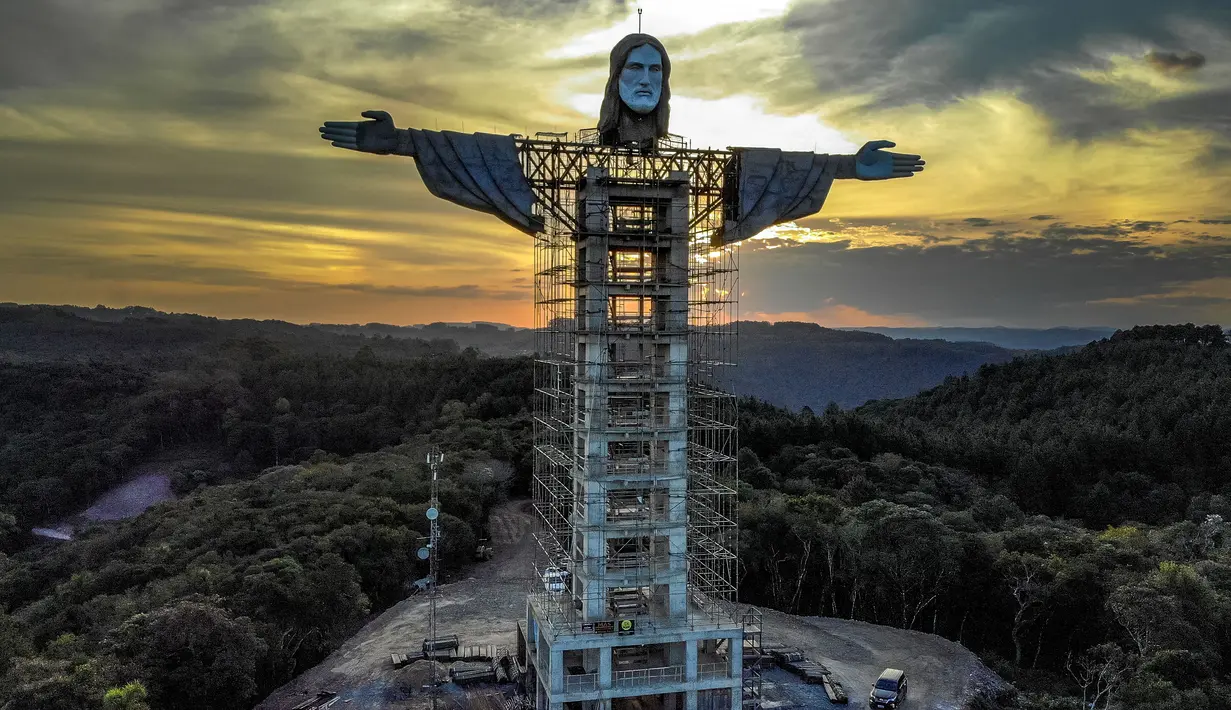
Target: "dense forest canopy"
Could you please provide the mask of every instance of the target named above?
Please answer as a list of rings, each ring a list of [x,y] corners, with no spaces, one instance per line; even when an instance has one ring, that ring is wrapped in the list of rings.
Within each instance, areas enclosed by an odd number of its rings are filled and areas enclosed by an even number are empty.
[[[365,342],[349,355],[286,352],[266,339],[224,342],[215,356],[202,355],[176,369],[161,369],[156,363],[113,361],[12,363],[0,368],[0,499],[23,530],[77,509],[122,479],[133,465],[162,450],[181,445],[206,445],[221,449],[225,462],[197,476],[196,483],[252,473],[265,466],[304,459],[317,449],[344,455],[398,444],[406,433],[419,433],[439,415],[445,402],[458,401],[483,419],[515,415],[524,408],[531,380],[529,359],[492,360],[480,357],[476,351],[438,351],[421,342],[425,356],[381,358]],[[507,441],[491,443],[496,457],[517,463],[523,479],[528,475],[527,450]]]
[[[433,443],[449,451],[444,479],[445,532],[458,560],[484,536],[488,511],[510,495],[525,495],[530,471],[530,359],[493,359],[441,342],[262,337],[259,333],[185,338],[190,344],[166,359],[119,347],[122,357],[43,357],[37,353],[0,364],[0,530],[7,555],[0,559],[0,696],[5,708],[101,709],[107,693],[155,708],[244,708],[336,648],[367,616],[397,602],[424,571],[410,553],[426,530],[424,451]],[[792,411],[749,398],[740,402],[741,599],[794,613],[831,615],[933,632],[966,644],[1024,692],[1018,698],[980,699],[980,707],[1077,708],[1083,703],[1126,708],[1230,708],[1231,562],[1223,522],[1231,517],[1231,348],[1218,326],[1159,326],[1122,331],[1070,354],[1029,356],[983,367],[905,400],[877,401],[855,410]],[[79,509],[148,458],[186,445],[214,452],[213,464],[175,474],[179,497],[129,521],[91,526],[70,542],[34,540],[28,528]],[[142,321],[128,319],[99,339],[137,342]]]
[[[904,400],[876,402],[854,411],[789,412],[750,400],[741,401],[741,598],[794,613],[839,616],[940,633],[976,650],[1003,676],[1029,692],[1015,702],[1021,708],[1081,707],[1079,700],[1125,708],[1231,708],[1227,660],[1231,651],[1231,561],[1224,526],[1231,512],[1231,346],[1219,327],[1167,326],[1125,330],[1070,355],[1026,357],[991,366]]]
[[[0,561],[0,596],[8,613],[0,622],[7,650],[0,660],[7,677],[0,685],[12,708],[98,708],[105,691],[137,679],[155,708],[244,708],[332,652],[367,616],[400,600],[427,570],[412,554],[427,531],[426,510],[430,489],[424,461],[429,444],[448,450],[440,496],[448,559],[470,560],[492,507],[527,485],[530,419],[525,408],[530,389],[528,360],[485,360],[472,351],[411,359],[381,360],[365,347],[350,357],[285,353],[267,341],[248,341],[236,353],[196,362],[189,369],[157,372],[135,365],[108,363],[19,364],[0,367],[0,377],[13,385],[0,400],[8,557]],[[33,541],[28,524],[74,509],[122,477],[127,467],[162,448],[205,443],[222,453],[212,468],[176,474],[173,485],[185,497],[156,507],[131,521],[90,527],[72,542]],[[185,655],[185,646],[217,650]]]

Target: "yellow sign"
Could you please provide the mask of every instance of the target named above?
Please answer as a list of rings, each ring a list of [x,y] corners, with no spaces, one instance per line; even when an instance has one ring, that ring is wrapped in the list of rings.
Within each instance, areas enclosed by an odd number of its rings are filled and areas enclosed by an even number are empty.
[[[629,633],[633,632],[634,628],[634,621],[629,619],[619,620],[619,629],[621,633]]]

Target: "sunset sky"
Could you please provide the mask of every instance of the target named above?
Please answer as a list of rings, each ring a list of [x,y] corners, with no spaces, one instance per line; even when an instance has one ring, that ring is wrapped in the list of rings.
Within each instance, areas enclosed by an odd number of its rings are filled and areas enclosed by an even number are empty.
[[[501,133],[574,130],[595,125],[610,46],[636,27],[636,10],[672,55],[672,132],[691,138],[694,147],[748,145],[848,154],[869,139],[887,138],[928,160],[926,172],[907,180],[837,183],[822,213],[761,235],[740,247],[740,314],[745,319],[813,321],[829,327],[923,325],[1037,327],[1192,322],[1231,325],[1231,4],[1223,0],[644,0],[41,0],[0,3],[0,301],[148,306],[169,311],[308,322],[405,324],[479,320],[531,324],[531,239],[491,218],[429,196],[410,159],[337,150],[317,138],[323,120],[356,120],[363,109],[385,109],[399,126]]]

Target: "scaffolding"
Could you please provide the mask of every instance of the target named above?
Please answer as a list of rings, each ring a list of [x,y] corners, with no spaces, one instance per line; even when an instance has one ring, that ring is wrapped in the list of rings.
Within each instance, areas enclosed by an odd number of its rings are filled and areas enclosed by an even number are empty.
[[[644,628],[743,622],[734,604],[736,564],[736,405],[732,392],[737,296],[737,250],[720,242],[737,155],[728,151],[693,150],[680,138],[661,139],[652,153],[598,144],[596,131],[588,130],[573,136],[541,133],[517,141],[523,169],[541,208],[546,228],[535,237],[534,504],[537,513],[536,600],[555,634],[584,633],[604,612],[612,620],[631,614],[646,615]],[[600,531],[604,544],[585,542]],[[577,583],[577,576],[605,583]]]
[[[742,614],[743,634],[743,642],[742,661],[743,665],[742,706],[745,710],[760,710],[763,706],[763,685],[762,666],[765,661],[763,642],[763,615],[760,609],[749,607]]]

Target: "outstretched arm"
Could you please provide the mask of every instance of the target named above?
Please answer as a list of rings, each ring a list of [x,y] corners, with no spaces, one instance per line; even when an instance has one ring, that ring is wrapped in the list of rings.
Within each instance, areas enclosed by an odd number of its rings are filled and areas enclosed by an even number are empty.
[[[734,148],[734,171],[728,171],[728,182],[725,194],[729,195],[723,230],[715,237],[715,243],[731,243],[754,236],[770,226],[816,214],[822,207],[835,179],[876,180],[912,176],[923,169],[924,163],[918,155],[890,153],[879,149],[895,145],[889,141],[873,141],[865,144],[856,155],[815,154],[810,152],[785,152],[775,149],[753,148]]]
[[[487,134],[469,134],[396,128],[391,117],[385,111],[363,111],[362,116],[372,120],[356,122],[327,121],[319,129],[322,138],[335,147],[377,154],[394,154],[413,157],[426,186],[433,195],[465,207],[497,216],[509,224],[528,234],[536,234],[544,229],[543,218],[535,213],[534,194],[523,173],[517,146],[512,137]]]
[[[327,121],[318,129],[322,139],[329,141],[335,147],[377,154],[394,154],[406,156],[414,156],[414,142],[409,130],[396,128],[390,115],[386,111],[369,110],[362,112],[362,116],[373,120],[357,122],[341,121]]]

